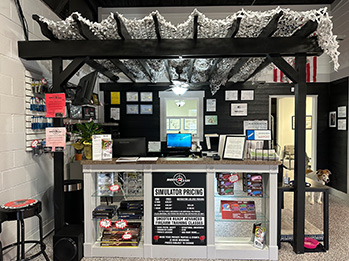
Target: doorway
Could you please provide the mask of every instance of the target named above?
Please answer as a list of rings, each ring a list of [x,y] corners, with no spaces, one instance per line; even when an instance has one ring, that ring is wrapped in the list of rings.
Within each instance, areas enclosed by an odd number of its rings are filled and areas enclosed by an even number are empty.
[[[295,107],[295,97],[292,95],[282,95],[278,96],[270,96],[269,102],[270,114],[270,125],[273,135],[273,144],[279,155],[280,159],[287,168],[291,170],[294,169],[294,149],[295,139],[294,141],[295,133],[294,123]],[[317,95],[308,95],[306,101],[306,154],[309,160],[307,167],[316,170],[316,154],[317,114]]]

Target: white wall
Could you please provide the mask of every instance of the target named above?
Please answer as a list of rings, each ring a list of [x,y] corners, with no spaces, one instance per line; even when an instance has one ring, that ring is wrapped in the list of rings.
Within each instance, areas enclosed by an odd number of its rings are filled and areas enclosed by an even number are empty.
[[[43,205],[42,215],[44,223],[45,234],[53,229],[53,196],[52,192],[53,180],[53,161],[51,155],[45,155],[35,158],[32,157],[31,153],[25,152],[25,88],[24,77],[26,68],[18,57],[17,41],[24,40],[24,36],[13,0],[0,0],[0,135],[1,139],[0,146],[0,205],[15,199],[32,198],[37,199],[42,201]],[[36,13],[41,14],[53,19],[58,19],[40,0],[31,0],[29,1],[20,1],[27,20],[30,32],[29,40],[40,39],[44,39],[36,23],[31,18],[31,14]],[[3,246],[16,241],[16,222],[4,222],[2,225],[2,232],[0,236]],[[37,218],[31,218],[26,220],[26,238],[34,237],[38,239],[38,223]],[[26,64],[31,64],[31,68],[45,76],[50,76],[50,62],[26,62]],[[5,254],[5,260],[9,260],[13,255],[15,251]]]

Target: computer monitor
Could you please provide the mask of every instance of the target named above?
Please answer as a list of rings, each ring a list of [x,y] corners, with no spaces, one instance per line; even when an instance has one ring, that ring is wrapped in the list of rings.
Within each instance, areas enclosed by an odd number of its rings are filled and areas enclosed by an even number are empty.
[[[137,156],[146,156],[146,140],[145,136],[140,138],[121,138],[113,139],[113,157]]]
[[[167,149],[173,150],[171,149],[178,150],[189,150],[191,147],[192,139],[192,135],[189,133],[170,133],[172,134],[167,134]]]
[[[91,104],[92,97],[93,93],[93,91],[96,81],[98,72],[94,70],[94,72],[88,74],[81,78],[79,81],[74,100],[72,102],[73,105],[78,105]]]

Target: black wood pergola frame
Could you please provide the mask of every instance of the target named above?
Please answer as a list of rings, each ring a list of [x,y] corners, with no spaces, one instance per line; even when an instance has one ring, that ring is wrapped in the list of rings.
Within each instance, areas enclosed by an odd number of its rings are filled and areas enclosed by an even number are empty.
[[[107,59],[117,66],[120,65],[120,59],[135,59],[146,67],[145,59],[165,59],[165,64],[169,64],[166,59],[185,58],[215,58],[214,68],[222,58],[240,57],[237,66],[242,67],[249,57],[266,57],[265,61],[252,73],[249,78],[256,74],[272,62],[288,77],[295,83],[295,172],[294,195],[294,241],[293,248],[296,253],[304,253],[305,203],[305,140],[306,92],[306,56],[320,55],[322,51],[318,45],[316,37],[308,37],[316,28],[317,24],[311,21],[307,23],[290,37],[270,37],[276,29],[277,21],[280,15],[276,15],[270,24],[274,24],[270,32],[266,26],[258,38],[234,38],[239,26],[239,21],[233,25],[231,31],[226,38],[212,39],[198,39],[195,28],[196,24],[194,19],[194,39],[162,39],[157,26],[155,25],[158,39],[152,40],[138,40],[127,37],[121,37],[121,40],[97,40],[82,24],[79,30],[86,40],[57,40],[43,23],[39,22],[42,32],[50,41],[22,41],[18,42],[19,57],[28,60],[52,60],[52,70],[53,92],[63,92],[63,86],[85,63],[111,79],[113,81],[117,81],[118,77],[110,74],[108,70],[94,60],[98,59]],[[55,230],[59,231],[64,225],[64,194],[63,190],[64,172],[64,163],[63,152],[55,152],[54,159],[54,196]],[[287,63],[281,56],[295,56],[295,69]],[[55,127],[63,127],[63,119],[55,118],[53,123]],[[136,82],[124,67],[120,69],[132,82]],[[70,64],[63,70],[63,60],[73,60]],[[234,74],[234,67],[230,73]]]

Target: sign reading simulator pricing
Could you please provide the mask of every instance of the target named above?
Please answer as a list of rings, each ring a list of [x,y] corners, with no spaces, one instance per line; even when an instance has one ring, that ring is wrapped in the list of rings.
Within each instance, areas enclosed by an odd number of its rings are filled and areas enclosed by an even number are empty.
[[[173,172],[169,173],[158,173],[153,176],[153,244],[166,245],[206,245],[206,173],[180,173]]]

